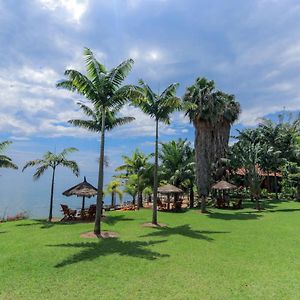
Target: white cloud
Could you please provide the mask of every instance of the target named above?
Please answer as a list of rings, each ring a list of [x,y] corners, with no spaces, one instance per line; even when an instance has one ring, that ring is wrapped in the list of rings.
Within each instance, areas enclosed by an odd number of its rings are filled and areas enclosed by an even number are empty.
[[[88,8],[89,0],[39,0],[43,8],[47,9],[54,12],[55,13],[59,12],[63,9],[67,14],[68,16],[70,21],[73,21],[79,23],[82,17]]]

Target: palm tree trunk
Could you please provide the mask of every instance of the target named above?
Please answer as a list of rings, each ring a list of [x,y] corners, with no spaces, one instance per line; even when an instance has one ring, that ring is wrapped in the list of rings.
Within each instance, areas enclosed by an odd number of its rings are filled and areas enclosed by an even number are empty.
[[[112,191],[111,198],[111,207],[115,207],[115,193],[116,192]]]
[[[52,178],[51,190],[50,203],[49,214],[49,218],[48,219],[50,223],[52,219],[53,206],[53,202],[54,188],[55,170],[55,166],[53,169]]]
[[[230,129],[230,124],[226,121],[220,122],[216,124],[213,124],[207,121],[204,121],[200,119],[194,119],[195,135],[195,139],[196,183],[199,196],[201,199],[201,212],[206,212],[206,199],[209,194],[211,183],[211,165],[216,162],[219,158],[224,157],[228,146],[229,137]]]
[[[190,196],[189,194],[190,202],[190,208],[193,208],[194,206],[194,195],[193,184],[190,188]]]
[[[103,105],[101,109],[102,119],[101,131],[100,148],[100,159],[99,163],[98,180],[97,202],[96,205],[96,215],[95,220],[94,233],[97,235],[101,235],[101,222],[103,195],[103,191],[104,171],[104,152],[105,132],[105,111]]]
[[[275,188],[276,200],[278,200],[278,185],[277,174],[275,170],[274,175],[274,182]]]
[[[153,197],[153,210],[152,223],[156,225],[157,223],[157,201],[158,183],[158,119],[156,119],[156,127],[155,146],[155,157],[154,174],[154,178]]]

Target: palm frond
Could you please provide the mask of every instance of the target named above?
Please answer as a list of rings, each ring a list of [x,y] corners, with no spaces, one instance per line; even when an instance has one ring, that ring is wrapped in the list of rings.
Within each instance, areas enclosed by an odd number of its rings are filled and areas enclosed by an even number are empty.
[[[64,160],[62,161],[61,161],[60,165],[68,168],[78,177],[80,173],[78,164],[74,161],[70,160]]]
[[[45,164],[41,166],[37,168],[37,169],[33,176],[34,180],[38,180],[50,166],[49,164]],[[24,168],[23,169],[24,171]]]
[[[22,172],[29,167],[37,166],[43,164],[47,163],[46,162],[45,160],[41,159],[35,159],[37,160],[32,160],[27,162],[22,169]]]

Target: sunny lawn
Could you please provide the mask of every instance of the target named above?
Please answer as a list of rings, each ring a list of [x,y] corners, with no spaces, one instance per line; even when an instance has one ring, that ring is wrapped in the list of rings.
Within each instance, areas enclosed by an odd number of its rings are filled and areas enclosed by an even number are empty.
[[[160,222],[167,223],[169,227],[162,229],[145,228],[139,225],[150,220],[151,211],[143,210],[136,212],[111,212],[106,220],[105,229],[120,233],[120,239],[93,240],[80,238],[80,234],[92,230],[92,224],[83,223],[71,224],[56,223],[52,224],[42,221],[29,220],[0,224],[0,299],[163,299],[300,299],[300,235],[297,231],[300,227],[300,203],[292,202],[265,203],[266,210],[258,213],[252,209],[245,209],[237,211],[228,211],[212,209],[210,214],[202,215],[196,210],[180,213],[159,213]]]

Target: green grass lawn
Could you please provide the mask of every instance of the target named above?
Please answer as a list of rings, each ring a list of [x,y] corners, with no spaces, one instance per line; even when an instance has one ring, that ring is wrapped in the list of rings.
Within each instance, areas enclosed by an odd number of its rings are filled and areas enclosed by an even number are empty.
[[[29,220],[0,224],[0,299],[167,299],[300,299],[300,235],[297,231],[300,227],[300,203],[292,202],[265,203],[266,210],[259,212],[249,208],[237,211],[229,211],[212,209],[210,214],[202,215],[196,209],[183,213],[159,213],[159,221],[168,224],[168,228],[145,228],[139,225],[150,220],[151,210],[144,210],[133,212],[110,212],[104,225],[105,229],[118,232],[121,238],[101,240],[80,238],[81,233],[91,231],[93,225],[88,223],[65,224],[61,223],[51,224],[43,221]]]

